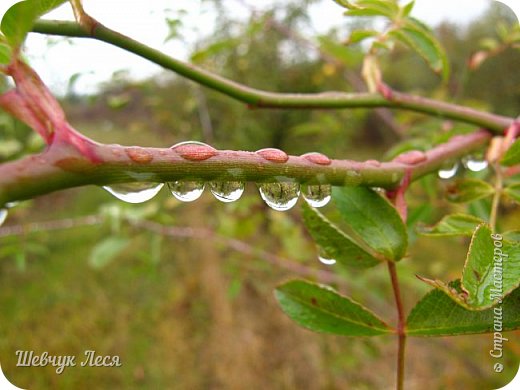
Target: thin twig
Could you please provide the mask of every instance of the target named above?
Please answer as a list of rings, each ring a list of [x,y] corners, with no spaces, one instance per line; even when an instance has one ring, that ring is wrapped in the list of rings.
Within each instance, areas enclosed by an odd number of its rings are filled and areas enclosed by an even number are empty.
[[[467,107],[403,93],[394,92],[390,100],[378,93],[353,93],[331,92],[308,94],[298,94],[269,92],[249,87],[225,78],[191,64],[185,63],[112,30],[101,24],[96,25],[92,32],[85,31],[77,22],[39,20],[34,24],[33,31],[43,34],[95,39],[108,43],[145,58],[161,66],[209,88],[213,89],[256,108],[297,108],[301,109],[318,108],[375,108],[384,107],[405,109],[473,124],[489,129],[495,132],[501,132],[513,122],[512,118],[502,116],[480,111]]]
[[[103,218],[98,215],[89,215],[82,217],[70,218],[40,222],[33,222],[25,224],[10,225],[4,226],[0,228],[0,237],[18,236],[26,234],[48,231],[61,230],[68,229],[76,227],[97,225],[103,223]]]
[[[127,219],[128,223],[138,229],[147,231],[164,236],[177,239],[186,239],[209,240],[222,244],[234,251],[263,260],[276,267],[290,271],[301,276],[314,278],[322,283],[331,283],[344,286],[345,282],[342,278],[331,272],[306,266],[294,260],[279,256],[253,246],[243,241],[222,236],[210,229],[202,228],[167,226],[156,222],[145,220],[137,220]],[[84,226],[89,226],[102,224],[105,220],[101,215],[89,215],[81,217],[13,225],[0,227],[0,237],[18,236],[41,232],[61,230]]]
[[[366,87],[364,82],[358,74],[346,66],[344,62],[323,50],[319,45],[307,38],[291,29],[285,25],[277,21],[274,17],[268,16],[266,19],[266,27],[271,27],[287,38],[294,42],[311,49],[325,62],[332,65],[343,72],[344,77],[356,92],[366,92]],[[399,137],[403,136],[402,128],[396,123],[391,112],[386,108],[377,108],[374,111],[381,121]],[[255,13],[258,12],[254,7],[242,0],[236,0],[243,6],[249,9],[250,12]]]

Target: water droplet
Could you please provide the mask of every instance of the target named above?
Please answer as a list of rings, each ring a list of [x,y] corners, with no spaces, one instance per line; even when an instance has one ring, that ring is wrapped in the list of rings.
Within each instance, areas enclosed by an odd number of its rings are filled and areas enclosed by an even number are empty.
[[[323,154],[315,152],[310,152],[312,153],[307,153],[301,156],[302,157],[311,162],[316,164],[323,165],[328,165],[332,164],[330,158]]]
[[[333,265],[337,262],[336,261],[335,259],[330,259],[320,256],[318,256],[318,260],[322,263],[326,265]]]
[[[273,182],[269,183],[262,183],[258,184],[259,191],[262,198],[266,203],[269,206],[275,210],[280,211],[285,211],[291,209],[297,202],[300,192],[300,188],[299,183],[293,182]]]
[[[331,186],[328,184],[313,184],[302,186],[302,193],[303,197],[311,207],[317,208],[322,207],[329,203],[331,196]]]
[[[205,183],[200,181],[175,181],[173,182],[167,182],[168,186],[173,196],[179,200],[185,202],[191,202],[197,200],[201,196],[203,192],[205,187]]]
[[[326,254],[324,250],[323,249],[319,247],[318,254],[318,260],[323,264],[328,265],[332,265],[336,264],[337,261]]]
[[[217,150],[210,146],[204,143],[196,141],[186,141],[174,145],[170,148],[181,156],[182,158],[193,161],[200,161],[205,160],[214,156],[217,154]]]
[[[231,181],[227,182],[209,182],[210,189],[215,198],[223,202],[227,203],[235,201],[239,199],[242,195],[244,191],[245,187],[244,182],[235,181]]]
[[[470,156],[463,160],[464,166],[468,169],[473,172],[479,172],[484,170],[488,167],[488,163],[485,159],[481,157],[479,158],[475,156]]]
[[[456,162],[454,163],[448,164],[442,167],[438,172],[438,176],[442,179],[448,179],[453,178],[456,174],[459,168],[459,164],[460,163]]]
[[[103,186],[104,189],[120,200],[130,203],[140,203],[145,202],[153,198],[160,191],[164,184],[165,183],[143,182],[133,182],[129,183],[114,184],[109,186]]]
[[[7,217],[8,213],[7,209],[5,208],[1,208],[0,211],[0,227],[4,223]]]
[[[279,163],[284,163],[288,161],[289,157],[284,151],[278,149],[272,148],[266,148],[264,149],[258,150],[256,153],[261,156],[265,159],[272,162]]]

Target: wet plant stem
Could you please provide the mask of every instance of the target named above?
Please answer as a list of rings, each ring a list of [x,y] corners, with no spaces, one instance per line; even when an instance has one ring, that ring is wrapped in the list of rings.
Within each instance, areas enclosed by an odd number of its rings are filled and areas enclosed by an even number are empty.
[[[410,172],[410,181],[415,180],[440,168],[446,159],[460,157],[485,145],[491,137],[487,131],[478,131],[451,140],[432,149],[425,153],[425,160],[415,164],[408,164],[400,162],[371,163],[346,160],[333,160],[327,165],[316,164],[301,156],[289,156],[286,163],[273,163],[253,152],[216,150],[214,156],[203,160],[194,155],[192,160],[184,158],[170,148],[147,148],[91,143],[91,153],[97,158],[96,162],[91,161],[75,148],[66,144],[52,145],[42,154],[29,156],[19,160],[0,164],[0,205],[13,201],[27,199],[62,189],[88,185],[107,185],[119,183],[142,181],[165,182],[194,177],[201,180],[242,181],[267,182],[278,176],[283,176],[302,183],[309,182],[320,178],[321,182],[339,186],[358,185],[391,189],[398,187],[406,173]]]
[[[388,261],[387,263],[392,285],[397,312],[397,328],[398,342],[397,365],[397,369],[396,390],[402,390],[404,383],[405,360],[406,337],[405,326],[405,316],[402,301],[397,272],[395,263]]]

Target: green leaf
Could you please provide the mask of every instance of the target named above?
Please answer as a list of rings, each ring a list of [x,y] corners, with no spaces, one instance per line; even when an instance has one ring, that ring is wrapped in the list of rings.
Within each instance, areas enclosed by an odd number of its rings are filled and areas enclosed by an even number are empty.
[[[443,80],[447,80],[449,76],[449,64],[446,53],[441,45],[427,26],[412,18],[407,18],[405,26],[395,30],[390,31],[389,36],[393,37],[419,54],[427,63],[434,72],[442,76]]]
[[[402,12],[403,16],[408,16],[411,12],[413,9],[415,5],[415,0],[413,0],[408,3],[401,9],[403,10]]]
[[[447,191],[446,196],[449,201],[456,203],[466,203],[485,198],[494,194],[494,188],[488,183],[484,181],[476,179],[459,179],[451,185],[447,187]]]
[[[520,230],[511,230],[513,231],[508,231],[503,233],[502,235],[504,238],[506,240],[514,242],[520,242]]]
[[[520,183],[512,185],[509,186],[504,189],[504,193],[508,195],[511,198],[518,203],[520,203]]]
[[[517,139],[511,146],[507,151],[501,161],[501,164],[505,166],[512,166],[520,163],[520,139]]]
[[[393,50],[394,44],[394,42],[390,40],[382,41],[375,40],[372,44],[372,48],[374,49],[378,49],[381,51],[389,51]]]
[[[11,61],[12,55],[12,51],[9,45],[8,45],[4,43],[0,42],[0,64],[5,65],[9,64]]]
[[[432,213],[433,209],[432,205],[429,203],[425,203],[414,207],[408,207],[408,213],[406,222],[408,237],[410,243],[416,240],[417,232],[416,225],[429,218]]]
[[[354,8],[354,7],[349,1],[345,0],[334,0],[337,4],[345,8]]]
[[[347,44],[353,44],[358,43],[368,38],[375,37],[379,35],[379,31],[369,30],[357,30],[352,32],[347,41]]]
[[[369,17],[376,16],[387,16],[384,11],[382,13],[380,10],[367,8],[363,8],[359,9],[352,9],[344,12],[344,15],[349,16]]]
[[[26,0],[15,4],[6,11],[0,24],[0,29],[5,36],[9,44],[14,48],[19,47],[25,39],[26,35],[31,30],[35,20],[62,4],[68,0]]]
[[[9,44],[13,47],[18,47],[24,41],[25,37],[32,27],[34,21],[37,17],[36,10],[31,5],[29,1],[22,1],[11,6],[4,15],[0,24],[0,29],[5,36]]]
[[[441,290],[434,289],[425,295],[410,312],[407,321],[407,334],[413,336],[444,336],[481,333],[490,333],[494,331],[495,312],[502,316],[502,331],[516,330],[520,328],[520,289],[516,289],[512,294],[505,298],[501,306],[495,308],[479,311],[468,310],[456,303]],[[449,283],[449,287],[457,293],[462,292],[459,280]]]
[[[407,248],[408,240],[406,228],[397,211],[391,204],[372,190],[365,187],[334,187],[332,193],[338,208],[344,220],[361,239],[369,246],[389,260],[396,261],[400,259],[405,255]]]
[[[510,32],[509,33],[509,28],[507,24],[501,21],[496,25],[496,30],[497,34],[501,39],[503,42],[507,41],[508,36]]]
[[[398,15],[399,9],[397,2],[393,0],[358,0],[354,2],[343,0],[333,0],[338,4],[349,10],[345,12],[345,15],[354,16],[385,16],[391,19],[395,18]]]
[[[329,55],[334,57],[342,62],[346,65],[351,66],[357,66],[362,59],[364,55],[358,50],[354,50],[354,49],[338,43],[330,38],[326,36],[321,36],[318,38],[320,45],[320,50]]]
[[[108,237],[94,246],[90,254],[88,262],[91,267],[99,269],[108,265],[119,254],[126,248],[130,241],[129,239],[120,237]]]
[[[361,268],[366,268],[374,266],[380,263],[377,259],[360,247],[346,234],[340,230],[322,215],[319,211],[305,204],[303,206],[303,219],[306,227],[316,243],[320,246],[327,256],[346,266]]]
[[[444,217],[436,224],[430,227],[424,226],[418,226],[417,229],[421,235],[442,237],[443,236],[472,236],[477,227],[485,221],[472,215],[464,214],[452,214]]]
[[[462,282],[463,289],[468,292],[469,296],[466,300],[469,305],[476,308],[483,308],[490,307],[498,300],[492,297],[497,294],[496,291],[500,287],[499,297],[503,297],[510,293],[520,285],[520,244],[504,240],[500,235],[492,235],[491,229],[485,224],[481,224],[477,229],[473,237],[470,247],[467,260],[463,271]]]
[[[490,38],[485,38],[480,41],[480,46],[484,49],[489,50],[487,51],[492,51],[496,49],[497,49],[500,44],[496,39]]]
[[[180,31],[183,25],[181,19],[166,18],[166,22],[168,26],[168,30],[169,30],[167,37],[165,38],[164,43],[165,43],[173,39],[175,39],[181,37],[181,35]]]
[[[492,235],[489,226],[485,224],[480,224],[474,234],[472,239],[463,271],[461,285],[462,291],[459,293],[441,281],[422,279],[427,283],[442,290],[452,298],[455,302],[469,310],[481,310],[489,308],[501,302],[503,298],[509,294],[520,285],[520,243],[506,240],[499,234]]]
[[[359,0],[355,3],[359,7],[368,10],[372,10],[379,13],[379,15],[386,16],[391,19],[395,18],[399,12],[399,7],[397,1],[391,0]]]
[[[191,56],[191,61],[195,63],[200,63],[208,59],[228,50],[232,50],[236,48],[239,43],[239,40],[235,38],[229,38],[210,44],[210,45],[195,52]]]
[[[295,280],[284,284],[276,288],[275,296],[282,309],[290,318],[301,326],[316,332],[320,332],[351,336],[371,336],[385,334],[393,332],[391,328],[374,314],[359,304],[346,297],[341,296],[331,288],[303,281]]]

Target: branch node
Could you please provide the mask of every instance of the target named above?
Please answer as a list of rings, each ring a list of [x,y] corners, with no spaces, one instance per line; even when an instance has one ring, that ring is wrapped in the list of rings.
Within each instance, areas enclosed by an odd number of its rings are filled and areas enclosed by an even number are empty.
[[[387,197],[394,205],[404,223],[406,223],[407,217],[407,204],[405,196],[406,191],[411,183],[412,171],[411,167],[405,170],[405,174],[402,180],[400,185],[394,190],[387,190],[386,193]]]
[[[380,81],[377,85],[377,90],[385,99],[389,101],[393,101],[394,99],[394,93],[391,87],[385,83]]]

